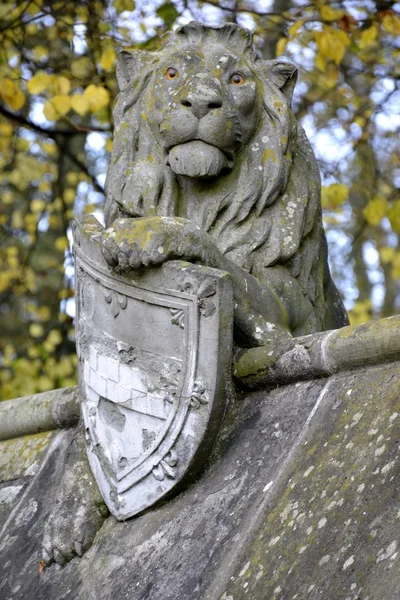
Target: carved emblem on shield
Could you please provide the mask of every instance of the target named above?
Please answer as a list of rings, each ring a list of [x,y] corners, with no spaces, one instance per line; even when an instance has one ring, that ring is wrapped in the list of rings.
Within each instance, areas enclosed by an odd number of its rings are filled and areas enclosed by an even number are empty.
[[[181,262],[169,262],[162,267],[123,276],[111,271],[102,257],[100,249],[101,226],[92,215],[74,224],[77,300],[77,342],[80,370],[79,377],[89,462],[106,504],[117,519],[126,519],[144,510],[172,491],[176,485],[200,470],[209,452],[226,407],[232,344],[232,290],[229,275],[218,270]]]

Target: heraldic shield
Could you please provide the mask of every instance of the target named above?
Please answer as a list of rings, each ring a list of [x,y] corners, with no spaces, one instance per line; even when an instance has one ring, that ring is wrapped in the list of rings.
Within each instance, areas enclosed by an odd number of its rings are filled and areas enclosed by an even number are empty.
[[[79,379],[89,462],[102,495],[111,513],[121,521],[148,508],[201,469],[209,453],[227,404],[232,354],[233,299],[230,276],[223,271],[179,261],[170,262],[160,267],[119,275],[109,268],[101,253],[100,245],[103,228],[94,216],[86,216],[73,223],[77,297],[77,346],[79,361]]]

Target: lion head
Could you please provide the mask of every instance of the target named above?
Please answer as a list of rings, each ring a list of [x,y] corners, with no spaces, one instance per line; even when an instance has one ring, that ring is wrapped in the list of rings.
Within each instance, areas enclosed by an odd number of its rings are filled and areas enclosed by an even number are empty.
[[[115,137],[111,163],[107,178],[106,226],[120,216],[142,217],[152,215],[185,217],[198,223],[212,238],[220,250],[238,265],[261,279],[267,269],[271,278],[284,267],[300,287],[311,306],[309,322],[297,334],[324,329],[322,313],[329,277],[327,272],[325,243],[320,214],[320,178],[314,155],[302,129],[294,118],[290,105],[297,74],[294,65],[277,60],[262,61],[253,50],[251,33],[233,24],[212,28],[191,22],[166,36],[157,52],[121,52],[117,69],[120,91],[114,111]]]

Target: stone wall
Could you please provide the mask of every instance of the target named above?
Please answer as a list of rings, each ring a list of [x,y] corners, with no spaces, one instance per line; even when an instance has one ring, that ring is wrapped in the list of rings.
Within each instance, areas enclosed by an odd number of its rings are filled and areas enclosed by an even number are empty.
[[[373,364],[348,370],[340,369],[329,377],[299,381],[260,391],[238,393],[234,406],[225,418],[212,453],[198,481],[167,502],[123,523],[108,517],[89,552],[63,567],[56,565],[44,568],[40,561],[43,526],[56,495],[66,454],[71,451],[72,428],[0,441],[0,598],[6,600],[102,600],[110,598],[136,600],[200,599],[215,600],[295,600],[397,600],[400,596],[400,576],[398,550],[400,539],[399,463],[400,423],[399,364],[394,353],[384,354],[379,333],[389,324],[383,320],[381,329],[375,324],[376,342],[380,349]],[[346,348],[362,337],[362,328],[355,330]],[[392,319],[392,332],[397,335],[398,325]],[[359,344],[356,355],[363,355]]]

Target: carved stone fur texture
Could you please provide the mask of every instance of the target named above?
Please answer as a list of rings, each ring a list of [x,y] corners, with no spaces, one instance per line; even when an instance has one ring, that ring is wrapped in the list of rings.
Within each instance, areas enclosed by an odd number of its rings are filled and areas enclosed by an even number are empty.
[[[121,52],[117,72],[120,91],[114,111],[115,133],[113,152],[107,179],[106,227],[103,243],[105,259],[117,270],[142,269],[174,258],[182,258],[227,270],[232,275],[235,293],[235,331],[237,344],[244,346],[264,345],[283,335],[297,336],[347,325],[347,315],[329,272],[326,243],[321,217],[319,172],[311,146],[289,107],[298,72],[293,65],[277,60],[262,61],[254,51],[251,33],[231,23],[214,29],[193,22],[167,35],[157,52]]]

